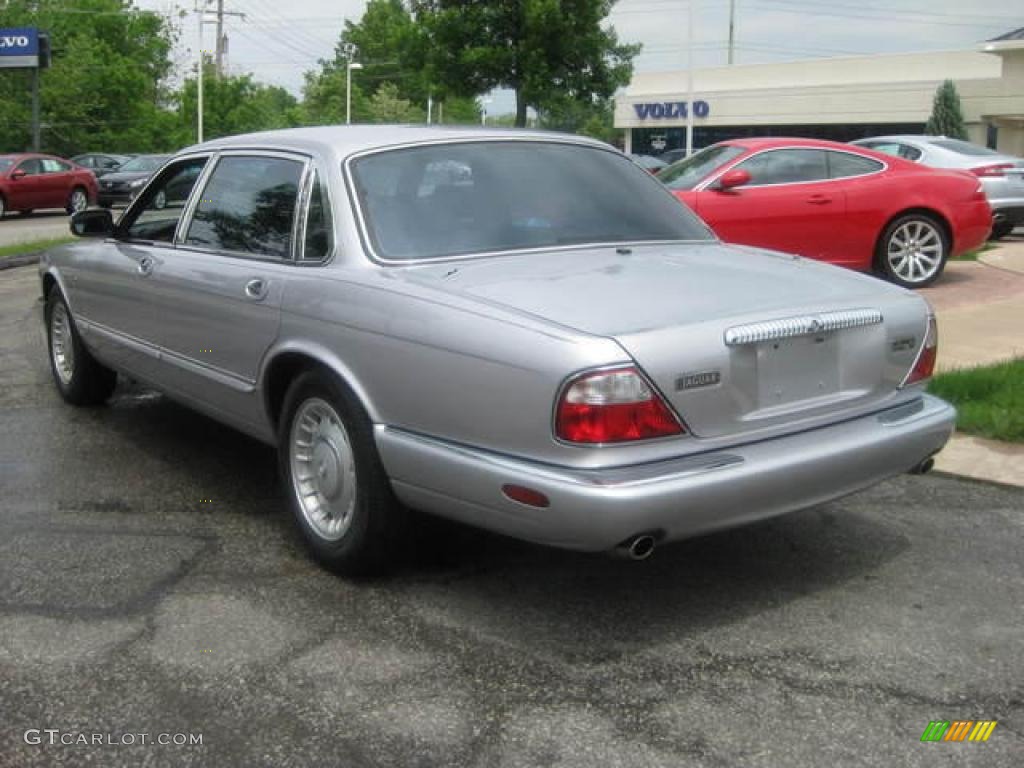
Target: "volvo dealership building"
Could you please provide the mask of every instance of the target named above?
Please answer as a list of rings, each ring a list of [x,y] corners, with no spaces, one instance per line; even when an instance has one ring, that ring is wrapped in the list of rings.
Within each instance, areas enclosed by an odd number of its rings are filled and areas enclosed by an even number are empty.
[[[700,148],[725,139],[753,136],[800,136],[846,141],[877,135],[899,133],[922,133],[931,111],[935,90],[943,80],[952,79],[959,92],[970,140],[1008,153],[1024,156],[1024,28],[981,44],[973,50],[830,58],[766,64],[694,69],[692,99],[686,71],[635,74],[626,91],[615,102],[615,126],[624,130],[625,152],[656,155],[669,149],[685,147],[687,114],[693,111],[693,147]]]

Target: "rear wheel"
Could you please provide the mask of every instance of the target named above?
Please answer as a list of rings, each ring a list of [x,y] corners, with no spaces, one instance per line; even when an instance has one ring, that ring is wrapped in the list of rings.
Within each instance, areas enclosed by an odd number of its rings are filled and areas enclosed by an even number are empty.
[[[162,209],[166,207],[167,203],[167,199],[166,194],[164,190],[159,190],[153,200],[154,207],[158,209]]]
[[[399,528],[405,512],[394,495],[376,450],[370,421],[355,396],[334,378],[316,370],[299,375],[286,394],[278,431],[279,465],[294,520],[315,557],[331,570],[350,575],[364,575],[385,570],[400,540]]]
[[[878,264],[885,277],[892,282],[908,288],[919,288],[932,284],[941,274],[949,257],[950,243],[944,229],[935,218],[924,214],[907,214],[892,221],[886,228],[879,242],[877,257]]]
[[[58,287],[54,285],[49,292],[45,309],[46,326],[51,370],[58,390],[64,400],[75,405],[97,405],[107,400],[116,386],[116,373],[105,367],[95,360],[85,347],[79,336],[69,309]]]
[[[21,216],[26,216],[26,217],[32,214],[33,213],[33,209],[25,209],[27,210],[22,210],[19,212]]]
[[[6,208],[6,202],[4,197],[0,194],[0,219],[2,219],[6,213],[7,209]]]
[[[997,240],[1005,237],[1011,234],[1015,227],[1015,223],[1006,220],[994,223],[989,238],[991,240]]]
[[[67,213],[72,214],[84,210],[88,207],[88,196],[86,191],[81,187],[76,187],[71,191],[66,207]]]

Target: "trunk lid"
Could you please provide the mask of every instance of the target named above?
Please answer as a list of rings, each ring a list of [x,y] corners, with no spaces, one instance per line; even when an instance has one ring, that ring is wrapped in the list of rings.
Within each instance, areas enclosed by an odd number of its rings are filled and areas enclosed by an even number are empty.
[[[912,364],[926,332],[926,304],[911,292],[859,274],[806,259],[714,242],[664,246],[638,246],[620,251],[612,247],[547,252],[415,267],[404,270],[405,277],[548,320],[587,333],[614,338],[631,358],[636,361],[695,435],[711,437],[754,431],[827,414],[838,416],[892,396]]]

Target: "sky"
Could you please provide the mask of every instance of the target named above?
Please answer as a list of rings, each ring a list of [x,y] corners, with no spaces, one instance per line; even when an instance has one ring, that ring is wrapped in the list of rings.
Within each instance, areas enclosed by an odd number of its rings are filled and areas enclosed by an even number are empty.
[[[827,56],[973,48],[984,40],[1024,25],[1024,0],[751,0],[735,0],[735,63],[746,64]],[[229,42],[228,65],[231,74],[251,73],[260,81],[282,86],[299,96],[304,71],[315,68],[319,59],[331,58],[346,18],[357,20],[366,4],[361,0],[224,0],[225,10],[245,14],[244,18],[232,16],[225,19]],[[635,61],[636,71],[685,70],[687,58],[687,0],[619,0],[609,19],[623,42],[642,43],[645,48]],[[692,0],[694,20],[694,63],[696,67],[723,65],[727,59],[729,0]],[[180,20],[182,36],[176,58],[182,74],[194,59],[198,39],[196,15],[189,13]],[[166,13],[195,7],[170,0],[137,0],[137,6]],[[487,110],[493,115],[515,110],[511,92],[496,92]],[[212,47],[214,28],[205,26],[205,47]]]

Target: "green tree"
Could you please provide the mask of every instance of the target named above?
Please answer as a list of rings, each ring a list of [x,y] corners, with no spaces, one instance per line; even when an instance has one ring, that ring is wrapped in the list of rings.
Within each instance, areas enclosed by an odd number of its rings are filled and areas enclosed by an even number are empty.
[[[516,126],[525,126],[528,106],[540,111],[566,99],[585,102],[612,97],[616,89],[628,83],[632,73],[632,61],[641,47],[621,44],[614,29],[604,23],[616,0],[511,0],[507,2],[481,2],[477,0],[412,0],[413,13],[422,26],[424,41],[420,43],[429,79],[458,95],[473,96],[501,86],[513,89],[516,95]]]
[[[49,34],[53,54],[51,68],[40,72],[41,138],[43,150],[66,155],[89,150],[134,151],[174,149],[179,136],[178,119],[171,108],[174,98],[166,82],[171,66],[169,55],[175,40],[175,32],[169,20],[153,12],[140,11],[124,0],[77,0],[73,7],[65,0],[9,0],[0,9],[0,26],[33,26]],[[27,149],[31,141],[31,113],[28,70],[0,70],[0,110],[5,117],[0,123],[0,151],[14,151]]]
[[[925,133],[931,135],[941,135],[964,140],[968,138],[959,96],[953,81],[947,79],[937,89],[934,98],[932,112],[925,127]]]
[[[251,75],[215,77],[208,63],[204,68],[204,139],[263,130],[292,127],[300,123],[296,99],[283,88],[265,85],[254,81]],[[179,95],[179,126],[184,129],[184,134],[177,137],[177,145],[181,146],[195,141],[194,128],[196,124],[197,82],[194,77],[186,81]]]
[[[569,100],[555,101],[539,114],[539,126],[546,129],[581,134],[613,144],[618,144],[621,140],[621,130],[613,127],[613,103],[611,99],[598,99],[590,102]]]
[[[425,118],[425,111],[400,96],[397,85],[389,81],[380,86],[370,99],[369,109],[372,122],[381,123],[416,123],[423,122]]]

